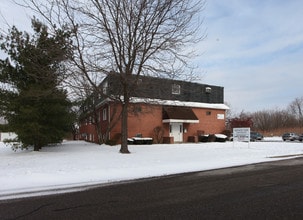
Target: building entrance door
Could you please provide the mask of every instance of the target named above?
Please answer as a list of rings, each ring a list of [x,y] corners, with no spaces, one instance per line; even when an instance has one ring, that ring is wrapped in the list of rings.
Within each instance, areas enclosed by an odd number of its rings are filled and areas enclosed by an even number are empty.
[[[175,122],[174,123],[170,123],[170,136],[173,137],[174,137],[174,142],[183,142],[183,123]]]

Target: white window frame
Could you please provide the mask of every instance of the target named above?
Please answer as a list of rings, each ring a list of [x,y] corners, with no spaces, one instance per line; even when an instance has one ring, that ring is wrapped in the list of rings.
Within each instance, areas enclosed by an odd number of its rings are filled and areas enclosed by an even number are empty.
[[[102,117],[104,122],[105,121],[107,120],[107,108],[104,108],[103,111],[102,115],[104,116]]]
[[[180,95],[181,91],[181,86],[178,84],[172,84],[172,94],[179,95]]]
[[[108,81],[104,82],[103,86],[102,91],[103,94],[107,94],[108,88],[108,82],[106,82]]]

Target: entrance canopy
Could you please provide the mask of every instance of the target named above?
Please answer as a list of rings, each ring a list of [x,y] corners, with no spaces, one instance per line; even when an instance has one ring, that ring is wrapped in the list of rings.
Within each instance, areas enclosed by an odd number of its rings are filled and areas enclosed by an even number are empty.
[[[199,120],[191,108],[185,107],[163,107],[163,113],[162,122],[165,123],[179,122],[184,123],[199,123]]]

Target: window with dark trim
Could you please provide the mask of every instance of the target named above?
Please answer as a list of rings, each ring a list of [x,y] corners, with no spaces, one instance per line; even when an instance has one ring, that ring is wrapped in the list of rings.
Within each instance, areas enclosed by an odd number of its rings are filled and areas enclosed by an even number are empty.
[[[141,106],[135,106],[134,109],[134,113],[138,113],[142,112],[142,110]]]

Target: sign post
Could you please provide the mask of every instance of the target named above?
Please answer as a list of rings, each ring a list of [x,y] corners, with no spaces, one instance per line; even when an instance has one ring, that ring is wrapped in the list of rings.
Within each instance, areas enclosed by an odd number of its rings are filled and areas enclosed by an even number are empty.
[[[236,141],[244,142],[248,142],[248,146],[249,146],[250,138],[250,128],[248,127],[242,127],[240,128],[233,128],[233,144]]]

